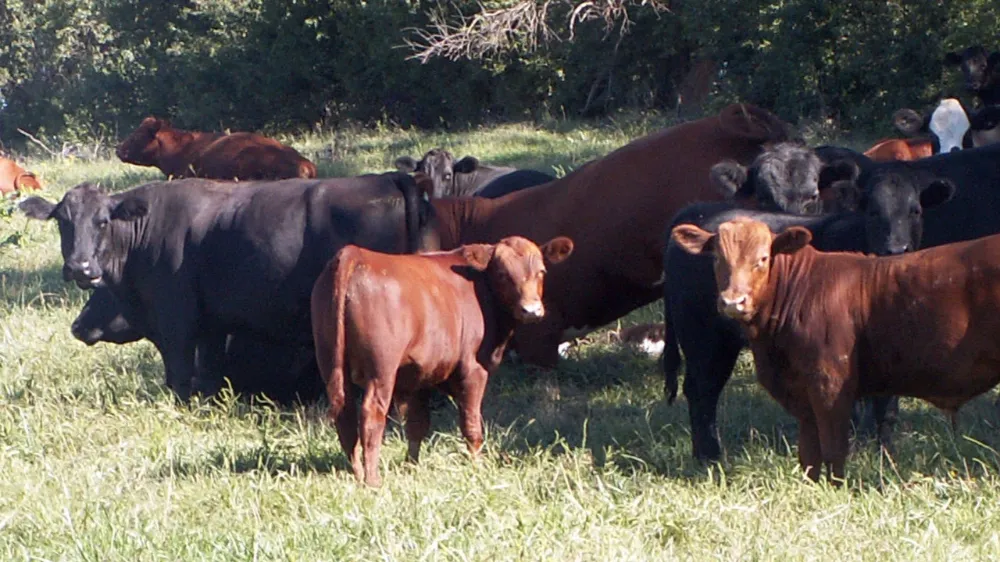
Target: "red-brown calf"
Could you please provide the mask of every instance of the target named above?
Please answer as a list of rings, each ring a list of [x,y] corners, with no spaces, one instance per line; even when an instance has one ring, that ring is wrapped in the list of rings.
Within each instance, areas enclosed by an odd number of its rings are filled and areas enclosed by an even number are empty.
[[[888,139],[880,141],[864,152],[865,156],[876,162],[895,161],[911,161],[933,155],[933,145],[931,139],[921,138],[911,139]]]
[[[384,255],[352,245],[342,248],[317,279],[311,297],[313,331],[318,365],[326,383],[330,405],[329,416],[335,420],[339,439],[358,480],[374,486],[379,485],[378,460],[389,404],[394,400],[406,418],[405,430],[409,443],[409,460],[417,461],[421,442],[429,430],[428,392],[435,386],[454,396],[459,406],[460,426],[474,457],[482,445],[481,404],[489,372],[499,364],[516,323],[539,321],[545,313],[542,301],[545,263],[558,264],[572,253],[573,242],[560,236],[539,247],[526,238],[508,236],[495,245],[466,245],[452,251],[412,255]],[[356,385],[364,390],[359,422],[355,399]]]
[[[809,477],[817,480],[825,463],[831,477],[842,480],[847,453],[850,410],[856,398],[869,395],[901,395],[921,398],[952,414],[967,401],[1000,383],[1000,246],[1000,234],[897,256],[879,258],[847,253],[822,253],[809,246],[811,232],[795,226],[773,236],[764,223],[743,219],[721,224],[716,235],[692,225],[679,225],[672,230],[673,240],[690,253],[714,252],[716,259],[715,272],[721,311],[743,322],[753,353],[759,382],[799,423],[799,460]]]
[[[40,190],[41,186],[35,174],[27,171],[19,165],[14,160],[0,157],[0,195],[6,195],[10,193],[32,190]]]
[[[273,139],[252,133],[240,132],[228,134],[191,131],[172,128],[168,121],[148,116],[117,148],[116,153],[123,162],[144,166],[155,166],[169,177],[197,177],[224,180],[255,180],[299,178],[315,178],[317,174],[315,165],[295,150]]]

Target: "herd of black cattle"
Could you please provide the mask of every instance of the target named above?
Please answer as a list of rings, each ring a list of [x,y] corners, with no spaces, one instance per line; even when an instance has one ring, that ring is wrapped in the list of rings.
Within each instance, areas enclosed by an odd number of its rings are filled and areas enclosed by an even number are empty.
[[[327,375],[316,368],[310,320],[310,298],[315,280],[342,247],[354,245],[390,254],[443,250],[520,235],[539,243],[561,235],[571,238],[575,252],[545,277],[545,320],[517,328],[510,344],[523,360],[550,368],[558,359],[558,345],[580,331],[589,331],[663,296],[667,340],[663,355],[666,396],[675,399],[682,354],[686,365],[684,392],[689,404],[694,456],[711,460],[721,456],[715,417],[718,399],[747,340],[744,326],[718,311],[719,293],[711,256],[689,254],[668,241],[672,227],[689,223],[711,231],[733,218],[748,217],[766,223],[775,234],[795,225],[809,229],[815,249],[890,256],[1000,233],[1000,144],[958,150],[908,162],[876,162],[846,147],[806,147],[788,125],[761,108],[735,103],[717,115],[677,125],[641,138],[558,179],[535,171],[490,168],[470,158],[454,162],[446,151],[431,151],[419,162],[404,158],[396,162],[401,171],[355,177],[227,182],[198,178],[153,182],[113,195],[90,183],[74,187],[57,204],[32,196],[19,206],[31,218],[56,220],[60,231],[64,278],[93,293],[71,329],[85,343],[151,340],[162,355],[167,385],[183,400],[195,392],[212,394],[227,377],[237,391],[265,393],[279,401],[314,400],[323,395]],[[1000,52],[983,57],[981,69],[971,49],[963,61],[968,88],[990,107],[1000,93]],[[873,407],[881,438],[887,445],[897,406],[895,397],[876,395]],[[496,198],[467,197],[493,179]]]

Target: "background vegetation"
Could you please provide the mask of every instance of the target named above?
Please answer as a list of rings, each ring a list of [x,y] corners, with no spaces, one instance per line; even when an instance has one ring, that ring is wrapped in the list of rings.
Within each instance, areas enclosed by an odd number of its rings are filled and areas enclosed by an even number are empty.
[[[743,357],[720,405],[720,426],[726,451],[722,464],[705,468],[692,462],[685,401],[666,406],[658,362],[611,342],[612,325],[581,340],[556,371],[545,373],[507,362],[491,380],[485,402],[487,438],[484,458],[474,466],[466,456],[451,404],[434,413],[431,437],[418,466],[407,466],[401,428],[391,423],[382,457],[384,488],[370,491],[355,484],[322,405],[284,409],[223,398],[187,408],[176,406],[164,386],[160,356],[148,342],[87,347],[72,338],[68,327],[88,294],[61,280],[58,235],[53,225],[29,220],[6,207],[0,218],[0,560],[164,560],[777,560],[991,560],[1000,554],[1000,420],[993,391],[962,408],[959,433],[953,433],[947,418],[924,403],[905,399],[892,459],[864,446],[848,460],[849,485],[841,489],[806,482],[796,466],[796,424],[754,381],[748,355]],[[282,138],[315,155],[336,148],[318,162],[325,176],[386,170],[395,154],[443,144],[503,164],[564,172],[666,123],[659,117],[584,123],[553,122],[546,126],[512,125],[428,136],[408,130],[364,131]],[[51,199],[83,180],[98,180],[113,190],[125,189],[160,174],[113,160],[35,159]],[[659,303],[636,311],[621,321],[624,326],[663,318]]]
[[[577,24],[573,40],[568,40],[569,3],[554,3],[546,22],[563,39],[532,49],[513,38],[511,48],[482,60],[431,58],[426,65],[404,58],[412,52],[399,47],[415,28],[427,27],[430,9],[473,15],[481,8],[476,0],[396,0],[178,0],[164,3],[138,0],[8,0],[0,4],[0,138],[7,146],[24,144],[19,127],[55,144],[117,138],[148,114],[168,116],[187,128],[279,131],[342,127],[346,121],[451,129],[498,121],[605,115],[622,108],[674,110],[687,75],[700,60],[714,61],[709,106],[737,99],[759,103],[793,122],[805,117],[849,130],[872,129],[888,132],[888,115],[900,106],[920,107],[940,93],[959,94],[956,74],[941,67],[942,52],[979,42],[995,49],[1000,6],[992,0],[841,0],[762,0],[662,1],[670,10],[657,12],[637,0],[625,3],[632,26],[624,37],[598,20]],[[482,2],[489,9],[512,4],[511,0]]]

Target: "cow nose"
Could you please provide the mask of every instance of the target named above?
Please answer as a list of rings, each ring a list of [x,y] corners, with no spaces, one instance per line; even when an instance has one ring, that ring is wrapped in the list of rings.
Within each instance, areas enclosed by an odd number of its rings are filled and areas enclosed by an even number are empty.
[[[888,247],[887,252],[888,255],[899,255],[905,253],[909,250],[909,244],[902,244],[904,245]]]
[[[746,293],[733,297],[729,297],[720,295],[720,302],[725,313],[739,315],[745,312],[749,300],[748,295]]]
[[[523,304],[521,308],[524,315],[529,318],[540,318],[544,316],[544,307],[540,301],[535,301],[527,304]]]

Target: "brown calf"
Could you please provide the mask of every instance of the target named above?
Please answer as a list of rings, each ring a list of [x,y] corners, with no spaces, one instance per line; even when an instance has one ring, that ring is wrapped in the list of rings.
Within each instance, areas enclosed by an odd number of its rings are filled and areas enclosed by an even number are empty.
[[[672,230],[673,239],[689,253],[711,252],[716,255],[715,271],[720,311],[743,322],[753,353],[759,382],[799,423],[799,459],[808,476],[816,481],[824,463],[833,479],[842,479],[848,450],[849,411],[856,398],[869,395],[904,395],[923,399],[953,415],[962,404],[1000,383],[1000,254],[1000,235],[937,247],[899,256],[879,258],[847,253],[822,253],[808,245],[812,235],[805,228],[791,227],[776,236],[761,222],[744,219],[721,224],[716,235],[692,225],[679,225]]]
[[[196,177],[225,180],[273,180],[293,178],[315,178],[317,174],[315,165],[295,150],[273,139],[252,133],[240,132],[230,134],[189,131],[172,128],[168,121],[148,116],[117,148],[116,153],[123,162],[144,166],[155,166],[169,177]]]
[[[865,156],[876,162],[897,161],[909,161],[927,157],[933,155],[933,145],[931,139],[921,138],[913,138],[911,139],[888,139],[880,141],[864,152]]]
[[[6,195],[10,193],[33,190],[40,190],[41,186],[35,174],[27,171],[19,165],[14,160],[0,157],[0,195]]]
[[[330,405],[329,416],[335,420],[339,440],[358,480],[373,486],[379,485],[378,460],[389,404],[394,400],[406,418],[405,430],[409,443],[409,460],[417,461],[421,442],[429,430],[428,392],[437,385],[458,401],[461,427],[471,453],[476,457],[482,444],[481,405],[488,374],[499,364],[516,323],[538,321],[545,315],[542,300],[545,263],[558,264],[571,254],[574,245],[569,238],[556,238],[540,247],[522,237],[508,237],[493,245],[467,245],[452,251],[413,255],[386,255],[351,245],[342,248],[317,279],[311,297],[313,331],[318,365],[326,383]],[[359,420],[355,400],[355,385],[365,389]]]

